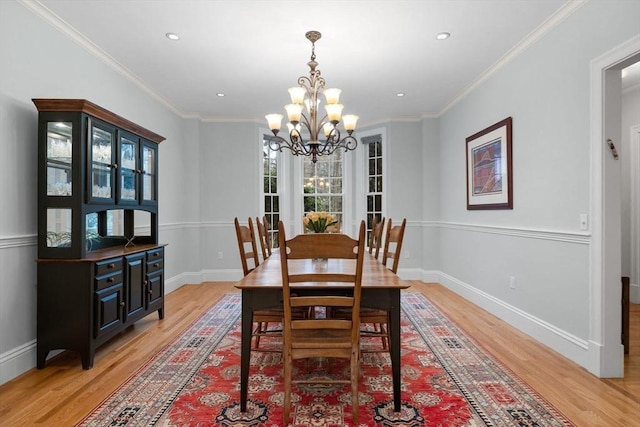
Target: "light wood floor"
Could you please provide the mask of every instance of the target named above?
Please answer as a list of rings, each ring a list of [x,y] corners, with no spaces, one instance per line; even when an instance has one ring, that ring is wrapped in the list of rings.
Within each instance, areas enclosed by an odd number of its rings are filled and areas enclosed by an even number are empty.
[[[79,421],[175,336],[225,293],[236,292],[232,282],[184,286],[167,296],[164,321],[158,321],[156,314],[148,316],[98,350],[93,369],[86,371],[81,369],[79,357],[74,353],[66,352],[47,362],[46,368],[42,370],[33,369],[0,387],[0,426],[72,426]],[[439,285],[412,281],[409,291],[422,292],[465,331],[578,426],[640,426],[640,311],[638,305],[632,305],[631,354],[625,358],[625,379],[600,380],[585,370]]]

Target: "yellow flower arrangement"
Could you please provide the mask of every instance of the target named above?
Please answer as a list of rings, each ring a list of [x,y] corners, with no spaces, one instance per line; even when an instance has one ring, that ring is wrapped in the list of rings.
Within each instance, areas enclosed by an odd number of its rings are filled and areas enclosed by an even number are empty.
[[[337,224],[338,221],[335,215],[329,214],[325,212],[315,212],[311,211],[304,216],[303,222],[305,229],[315,233],[322,233],[327,232],[327,228]]]

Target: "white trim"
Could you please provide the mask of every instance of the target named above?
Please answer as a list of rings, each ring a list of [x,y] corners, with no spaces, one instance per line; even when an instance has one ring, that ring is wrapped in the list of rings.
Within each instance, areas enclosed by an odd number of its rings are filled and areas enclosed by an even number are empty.
[[[364,178],[368,176],[367,170],[368,162],[368,150],[363,150],[356,156],[354,180],[355,180],[354,187],[356,190],[356,201],[354,205],[355,214],[354,218],[366,218],[367,207],[366,206],[366,199],[360,196],[368,194],[368,180]],[[388,147],[387,130],[385,126],[380,128],[370,129],[358,133],[357,137],[360,144],[364,146],[361,142],[363,138],[376,135],[381,135],[382,143],[383,175],[382,176],[383,181],[382,204],[382,215],[386,217],[387,209],[387,203],[386,188],[388,188],[387,173],[389,163],[388,156]]]
[[[167,100],[156,92],[127,68],[68,24],[39,2],[34,0],[17,0],[24,6],[84,48],[97,58],[112,68],[177,115],[183,118],[188,118],[193,116],[182,113]]]
[[[515,237],[557,241],[568,243],[587,244],[591,242],[590,234],[586,233],[566,231],[557,231],[516,227],[492,226],[461,223],[442,222],[436,224],[442,228],[494,234],[505,235]]]
[[[484,309],[526,334],[543,343],[564,356],[582,366],[586,366],[593,344],[528,313],[510,304],[476,288],[467,283],[441,272],[431,272],[432,275],[437,275],[437,280],[432,280],[439,283],[478,306]]]
[[[636,291],[640,282],[640,125],[635,125],[630,128],[629,150],[631,183],[630,187],[631,225],[630,229],[631,239],[631,246],[630,250],[631,256],[631,283],[635,285]],[[633,297],[629,299],[633,303],[640,303],[637,292],[631,292]]]
[[[620,332],[620,320],[610,312],[608,317],[605,308],[609,305],[620,307],[619,300],[607,303],[612,296],[607,296],[606,287],[607,267],[605,261],[605,218],[604,193],[605,189],[604,150],[604,72],[629,58],[640,51],[640,36],[637,36],[591,61],[590,104],[590,144],[591,162],[590,171],[592,234],[592,242],[590,254],[590,339],[594,349],[588,362],[584,366],[591,372],[600,377],[620,377],[624,375],[623,358],[623,346],[619,343],[607,345],[604,338],[608,336],[611,342],[615,341],[616,331]]]
[[[0,236],[0,249],[7,249],[23,247],[29,247],[37,245],[37,233],[32,235],[14,236]]]
[[[0,354],[0,385],[9,381],[36,366],[36,340],[32,340],[8,351],[4,353]]]

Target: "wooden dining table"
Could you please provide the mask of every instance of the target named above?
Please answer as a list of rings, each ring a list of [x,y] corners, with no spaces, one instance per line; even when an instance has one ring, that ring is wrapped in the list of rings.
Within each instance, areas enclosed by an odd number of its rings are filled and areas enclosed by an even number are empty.
[[[398,412],[401,406],[400,310],[400,294],[402,289],[408,288],[409,284],[401,279],[371,255],[366,252],[363,265],[361,305],[372,308],[388,310],[389,314],[388,332],[392,371],[394,410]],[[242,321],[240,391],[241,412],[246,411],[252,334],[252,312],[256,310],[282,306],[282,278],[280,254],[276,249],[272,255],[235,285],[242,292]],[[328,259],[323,261],[315,260],[289,260],[289,272],[293,274],[308,272],[348,272],[354,270],[355,260]],[[292,284],[291,288],[299,295],[314,295],[330,293],[352,292],[353,284],[337,283],[306,283]]]

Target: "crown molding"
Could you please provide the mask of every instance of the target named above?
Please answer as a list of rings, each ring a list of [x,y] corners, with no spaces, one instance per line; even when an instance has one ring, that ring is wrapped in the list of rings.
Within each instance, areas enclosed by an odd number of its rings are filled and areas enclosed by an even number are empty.
[[[182,119],[193,119],[209,123],[259,123],[256,119],[204,116],[198,113],[181,111],[154,90],[127,68],[80,33],[37,0],[17,0],[25,7],[73,40],[103,62],[111,67]],[[382,119],[367,123],[366,127],[392,122],[411,122],[440,117],[474,90],[506,65],[514,58],[536,42],[586,3],[589,0],[569,0],[565,5],[528,35],[488,69],[472,82],[460,93],[456,96],[438,113],[426,113],[413,117],[402,117]]]
[[[570,0],[550,17],[530,33],[476,79],[472,82],[459,94],[450,101],[436,117],[440,117],[464,98],[504,67],[516,57],[538,41],[553,29],[589,1],[587,0]]]
[[[89,52],[94,56],[112,68],[170,110],[182,118],[186,118],[185,114],[181,112],[166,99],[153,90],[131,71],[88,39],[83,35],[37,0],[17,0],[25,7],[74,41]]]

